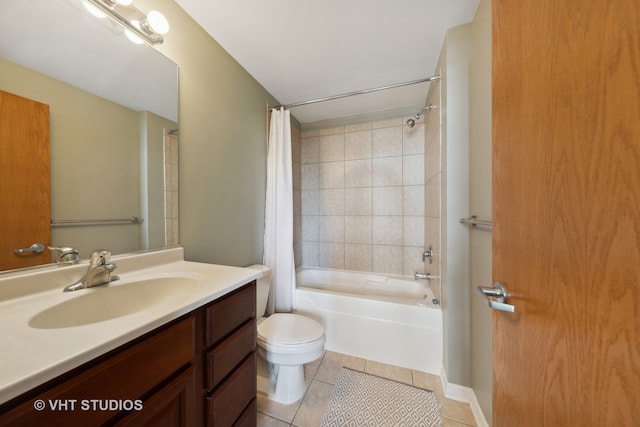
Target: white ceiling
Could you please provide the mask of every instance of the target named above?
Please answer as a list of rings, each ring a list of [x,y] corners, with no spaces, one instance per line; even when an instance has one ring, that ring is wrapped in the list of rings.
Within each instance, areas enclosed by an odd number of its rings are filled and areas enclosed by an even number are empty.
[[[234,0],[175,0],[191,16],[260,83],[279,101],[286,104],[421,79],[434,74],[441,47],[447,29],[471,21],[480,0]],[[399,88],[291,109],[300,122],[304,123],[406,107],[424,105],[428,83]]]

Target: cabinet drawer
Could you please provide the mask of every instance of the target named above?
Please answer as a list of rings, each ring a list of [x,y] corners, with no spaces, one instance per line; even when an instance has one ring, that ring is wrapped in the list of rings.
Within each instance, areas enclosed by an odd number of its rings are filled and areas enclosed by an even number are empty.
[[[193,368],[190,367],[174,379],[143,402],[143,409],[139,411],[133,411],[114,425],[120,427],[135,427],[139,426],[160,427],[170,427],[191,426],[196,424],[196,417],[194,411],[194,377]]]
[[[221,381],[248,355],[256,349],[256,330],[255,321],[249,321],[232,335],[217,346],[207,354],[207,389],[211,390]]]
[[[212,346],[234,330],[250,319],[255,318],[256,306],[255,281],[250,284],[242,288],[227,296],[220,301],[215,303],[206,309],[206,343],[207,347]]]
[[[107,400],[136,400],[181,368],[192,361],[194,357],[194,332],[195,322],[193,317],[189,317],[157,333],[147,336],[145,340],[125,349],[106,360],[79,373],[73,378],[29,399],[7,414],[0,416],[0,425],[24,426],[45,425],[98,425],[117,414],[119,410],[83,410],[81,404],[92,399]],[[52,410],[49,405],[40,411],[34,411],[34,402],[38,398],[45,402],[56,401],[68,402],[67,410]]]
[[[255,427],[257,424],[257,399],[254,399],[244,411],[240,418],[235,422],[234,427]]]
[[[253,352],[238,368],[207,400],[208,412],[207,410],[208,426],[222,427],[231,426],[243,413],[247,407],[254,399],[256,395],[256,356]]]

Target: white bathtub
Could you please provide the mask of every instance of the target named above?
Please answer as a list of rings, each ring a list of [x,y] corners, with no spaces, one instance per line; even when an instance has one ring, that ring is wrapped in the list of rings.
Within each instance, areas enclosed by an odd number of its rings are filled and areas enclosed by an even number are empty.
[[[412,277],[394,276],[315,268],[302,267],[297,270],[296,311],[315,319],[324,325],[326,337],[325,349],[439,375],[442,368],[442,349],[443,333],[441,307],[432,303],[433,296],[425,281],[415,281]]]

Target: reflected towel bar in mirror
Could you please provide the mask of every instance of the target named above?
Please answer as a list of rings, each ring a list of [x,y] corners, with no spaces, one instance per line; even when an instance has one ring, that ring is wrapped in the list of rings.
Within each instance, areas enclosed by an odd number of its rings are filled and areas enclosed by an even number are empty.
[[[85,226],[108,225],[116,225],[137,224],[141,224],[144,220],[138,217],[134,217],[118,219],[95,219],[73,220],[51,220],[51,227],[64,227]]]

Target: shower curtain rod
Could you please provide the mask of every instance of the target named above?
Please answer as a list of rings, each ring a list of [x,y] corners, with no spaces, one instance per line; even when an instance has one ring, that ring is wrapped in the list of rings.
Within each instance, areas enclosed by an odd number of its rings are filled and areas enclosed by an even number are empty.
[[[440,76],[439,75],[435,75],[426,78],[395,84],[374,88],[351,92],[317,99],[299,102],[277,106],[272,108],[291,108],[306,105],[347,97],[363,94],[410,85],[426,82],[429,82],[439,80]]]

